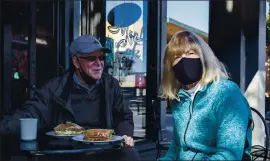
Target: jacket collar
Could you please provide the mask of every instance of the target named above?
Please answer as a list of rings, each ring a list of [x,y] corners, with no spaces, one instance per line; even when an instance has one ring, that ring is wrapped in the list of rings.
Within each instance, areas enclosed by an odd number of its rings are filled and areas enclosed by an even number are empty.
[[[89,85],[88,86],[82,83],[79,79],[76,73],[74,71],[73,76],[73,82],[78,86],[84,89],[88,92],[91,92],[100,82],[100,80],[97,80],[95,84]]]
[[[177,95],[178,98],[189,98],[190,97],[188,93],[181,88],[180,89]],[[200,90],[198,90],[198,93],[205,92],[209,87],[212,83],[213,82],[206,84],[208,85],[202,86]]]

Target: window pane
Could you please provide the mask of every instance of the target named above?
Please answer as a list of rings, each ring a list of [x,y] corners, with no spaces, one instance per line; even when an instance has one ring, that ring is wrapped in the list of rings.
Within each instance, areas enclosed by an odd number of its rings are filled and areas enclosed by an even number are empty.
[[[134,136],[141,137],[145,137],[145,112],[146,114],[145,106],[146,84],[146,53],[147,45],[146,40],[147,18],[147,1],[107,1],[106,7],[106,19],[107,17],[106,26],[106,46],[112,50],[113,54],[107,53],[106,66],[106,71],[112,75],[120,81],[120,85],[123,89],[123,93],[125,97],[126,103],[131,109],[133,111],[135,126],[135,131]]]
[[[11,105],[11,110],[15,110],[17,108],[28,99],[29,93],[28,95],[29,79],[29,71],[28,67],[29,63],[28,43],[27,39],[28,35],[28,27],[30,19],[30,3],[4,2],[2,7],[3,17],[4,17],[3,22],[4,25],[11,25],[12,43],[12,50],[6,53],[5,58],[11,61],[11,66],[5,63],[4,69],[10,70],[6,68],[11,68],[11,76],[9,73],[5,73],[4,78],[5,80],[9,80],[11,83],[7,90],[11,90],[11,96],[10,100],[11,102],[10,107]],[[4,46],[4,48],[8,48],[8,46]],[[9,84],[4,84],[5,87]],[[3,34],[9,34],[8,32]],[[4,108],[9,108],[8,106]]]
[[[43,1],[45,2],[37,2],[36,19],[36,73],[36,85],[38,88],[45,84],[48,80],[53,78],[57,76],[57,68],[59,68],[57,65],[57,53],[57,40],[56,42],[57,36],[57,32],[58,32],[56,24],[57,20],[56,11],[57,13],[57,6],[56,2],[49,1],[47,2]]]

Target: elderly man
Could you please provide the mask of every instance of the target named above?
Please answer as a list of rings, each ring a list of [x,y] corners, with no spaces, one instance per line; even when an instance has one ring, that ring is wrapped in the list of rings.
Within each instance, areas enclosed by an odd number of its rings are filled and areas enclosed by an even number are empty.
[[[126,145],[126,148],[111,155],[107,155],[110,160],[112,156],[116,156],[121,160],[139,160],[139,154],[133,147],[134,142],[132,138],[134,129],[133,116],[132,111],[124,105],[124,101],[119,82],[110,75],[103,72],[105,53],[112,52],[108,49],[103,47],[97,39],[89,35],[85,35],[79,37],[72,42],[70,49],[72,64],[72,68],[67,71],[64,75],[51,80],[40,89],[35,92],[34,98],[28,101],[12,115],[4,118],[0,124],[0,133],[3,134],[18,132],[20,128],[19,118],[37,118],[39,130],[50,129],[64,122],[73,122],[85,128],[101,128],[114,129],[116,134],[124,136]]]

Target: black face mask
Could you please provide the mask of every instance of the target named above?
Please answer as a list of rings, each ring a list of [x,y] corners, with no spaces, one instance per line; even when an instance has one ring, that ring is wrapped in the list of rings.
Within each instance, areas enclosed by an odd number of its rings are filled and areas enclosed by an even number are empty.
[[[180,83],[184,85],[188,85],[196,82],[200,80],[202,75],[202,64],[200,60],[200,58],[182,58],[176,65],[172,67],[173,70],[175,74],[175,76],[179,81]]]

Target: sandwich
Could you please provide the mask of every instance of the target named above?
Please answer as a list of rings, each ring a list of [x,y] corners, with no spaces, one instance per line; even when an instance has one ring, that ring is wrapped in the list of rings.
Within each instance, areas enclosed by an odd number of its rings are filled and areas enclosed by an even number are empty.
[[[84,140],[89,141],[104,141],[111,140],[113,136],[114,132],[113,130],[109,129],[88,129],[90,130],[85,130],[83,134],[84,134]]]
[[[64,124],[60,124],[54,128],[54,131],[56,135],[78,135],[83,133],[85,129],[82,127],[74,123],[68,122]]]

